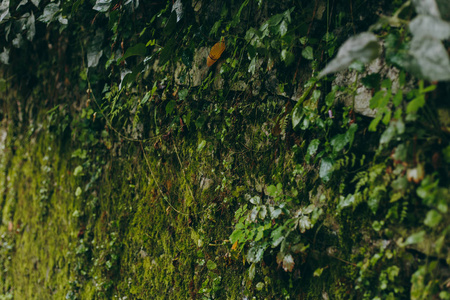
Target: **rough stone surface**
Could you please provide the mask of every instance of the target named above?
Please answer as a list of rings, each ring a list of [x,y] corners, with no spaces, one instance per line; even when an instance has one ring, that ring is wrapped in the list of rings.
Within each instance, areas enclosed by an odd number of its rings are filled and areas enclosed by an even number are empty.
[[[185,65],[181,63],[177,63],[177,66],[175,72],[175,80],[176,84],[181,85],[188,85],[192,87],[196,87],[201,85],[202,81],[207,74],[208,70],[208,67],[206,63],[206,59],[209,53],[209,48],[205,47],[201,47],[195,51],[192,63],[192,68],[188,70]],[[181,82],[181,76],[185,73],[183,72],[187,72],[184,82]]]
[[[399,82],[398,80],[399,70],[393,67],[388,67],[383,59],[378,58],[368,65],[366,71],[357,77],[360,79],[368,75],[377,73],[380,74],[381,78],[389,78],[392,82],[392,90],[395,94],[399,88]],[[373,95],[372,90],[367,88],[360,82],[358,82],[354,104],[354,111],[359,114],[369,117],[375,117],[377,111],[369,108],[370,100]],[[335,80],[333,81],[333,85],[347,87],[354,86],[357,75],[357,71],[353,70],[347,70],[337,73]],[[337,92],[336,97],[337,101],[347,106],[353,106],[353,97],[347,93]]]

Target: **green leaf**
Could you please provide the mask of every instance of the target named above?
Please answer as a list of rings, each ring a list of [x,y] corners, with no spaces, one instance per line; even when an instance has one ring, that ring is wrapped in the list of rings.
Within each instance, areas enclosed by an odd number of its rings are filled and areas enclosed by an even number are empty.
[[[271,185],[267,187],[267,192],[269,196],[275,197],[277,194],[277,189],[275,185]]]
[[[409,236],[406,240],[402,245],[405,246],[413,244],[415,244],[419,243],[423,241],[426,233],[425,230],[424,230],[417,232]]]
[[[396,132],[395,127],[391,125],[392,126],[388,126],[386,130],[383,133],[380,138],[380,144],[387,144],[391,141],[394,136],[395,138]]]
[[[166,115],[170,115],[175,107],[176,105],[176,101],[174,100],[170,100],[167,104],[165,108],[166,112]]]
[[[333,148],[333,153],[336,153],[341,151],[345,146],[348,142],[348,138],[347,134],[338,134],[338,135],[333,137],[330,142],[330,144]]]
[[[375,89],[377,92],[380,88],[380,84],[381,78],[380,74],[376,73],[372,73],[374,74],[370,74],[362,78],[361,81],[364,86],[369,89]]]
[[[313,54],[313,50],[311,46],[308,46],[302,50],[302,55],[305,59],[309,60],[313,60],[314,58]]]
[[[416,37],[426,36],[433,37],[439,40],[444,40],[450,38],[450,23],[438,18],[427,15],[419,15],[413,19],[409,24],[409,28],[412,34]]]
[[[278,29],[279,29],[279,33],[281,37],[285,36],[286,32],[287,34],[288,28],[288,23],[286,21],[282,21],[279,26]]]
[[[441,221],[442,219],[442,215],[438,212],[435,210],[433,209],[429,211],[428,212],[424,221],[424,224],[428,226],[433,228],[437,226]]]
[[[317,139],[315,139],[311,141],[307,149],[307,153],[308,157],[312,156],[317,152],[320,141]]]
[[[108,11],[111,5],[112,0],[97,0],[96,3],[93,8],[95,10],[104,13]]]
[[[179,91],[178,94],[180,100],[185,100],[189,92],[189,89],[183,89]]]
[[[252,263],[249,268],[249,279],[252,280],[254,279],[256,271],[256,267],[255,263]]]
[[[217,264],[211,260],[208,260],[206,265],[209,270],[215,270],[217,268]]]
[[[446,49],[440,40],[428,36],[413,37],[409,51],[410,57],[405,63],[404,67],[408,70],[416,75],[417,77],[431,81],[446,81],[450,80],[450,59]]]
[[[76,167],[73,174],[75,176],[84,175],[82,174],[83,170],[83,167],[80,165]]]
[[[161,50],[160,54],[159,61],[158,65],[161,66],[165,65],[172,57],[174,53],[175,43],[175,39],[169,39],[164,48]]]
[[[320,72],[319,77],[320,78],[328,74],[337,72],[345,69],[352,63],[357,60],[361,61],[363,63],[368,63],[379,56],[381,49],[378,40],[374,34],[369,32],[364,32],[348,39],[340,48],[336,57]]]
[[[203,139],[198,145],[197,150],[199,152],[201,152],[206,145],[206,140]]]
[[[232,234],[230,236],[230,242],[233,243],[237,241],[242,242],[244,241],[245,235],[242,230],[234,230]]]
[[[81,196],[82,192],[82,189],[79,187],[78,186],[75,192],[75,196],[77,197]]]
[[[316,277],[320,277],[323,272],[324,268],[318,268],[314,271],[313,276]]]
[[[309,217],[304,215],[305,216],[300,217],[298,221],[298,224],[300,232],[303,233],[307,230],[309,230],[312,226],[312,225],[311,221]]]
[[[55,3],[49,3],[44,9],[44,11],[42,15],[38,18],[38,20],[45,23],[49,23],[53,20],[55,16],[59,11],[60,9],[59,4]]]
[[[91,67],[95,67],[98,65],[99,61],[103,54],[102,45],[102,44],[104,40],[104,34],[102,30],[98,29],[96,32],[96,34],[92,40],[87,48],[87,56],[88,68]]]
[[[415,113],[421,108],[425,105],[425,97],[422,93],[421,95],[419,95],[410,102],[408,103],[406,111],[408,114],[413,113]]]
[[[127,58],[133,56],[145,56],[146,52],[146,48],[145,44],[141,43],[139,43],[134,46],[130,48],[128,48],[124,55],[124,56],[117,60],[118,64]]]
[[[333,159],[327,157],[322,159],[321,162],[319,173],[320,178],[325,182],[329,181],[332,173],[333,173],[333,169],[334,161]]]
[[[298,126],[303,118],[304,114],[303,106],[301,104],[297,103],[293,110],[292,117],[292,125],[294,129]]]
[[[204,124],[206,120],[204,116],[202,115],[200,116],[196,119],[195,124],[197,128],[197,129],[201,128]]]
[[[188,48],[189,49],[184,49],[182,53],[181,54],[181,60],[188,68],[192,68],[193,55],[193,51],[192,50]]]
[[[325,98],[325,102],[328,107],[331,107],[334,103],[335,99],[335,95],[336,89],[334,88],[333,87],[332,91],[327,94]]]

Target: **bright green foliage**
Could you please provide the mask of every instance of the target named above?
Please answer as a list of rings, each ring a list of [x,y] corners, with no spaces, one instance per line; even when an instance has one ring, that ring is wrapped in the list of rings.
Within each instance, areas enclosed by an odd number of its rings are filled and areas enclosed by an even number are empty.
[[[450,204],[449,85],[449,6],[440,0],[418,1],[174,1],[1,1],[0,6],[0,122],[0,299],[251,299],[448,299]],[[205,66],[210,47],[224,38],[226,50],[210,69]],[[372,118],[358,114],[358,97],[365,89]],[[335,76],[348,80],[338,87],[333,73],[349,69]],[[341,104],[348,97],[352,105]]]

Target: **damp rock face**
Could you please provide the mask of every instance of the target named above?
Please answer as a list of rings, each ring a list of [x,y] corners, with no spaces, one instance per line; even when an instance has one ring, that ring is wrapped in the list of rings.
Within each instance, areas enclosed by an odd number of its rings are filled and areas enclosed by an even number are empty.
[[[361,79],[372,74],[378,74],[382,78],[389,78],[392,83],[392,90],[395,94],[399,88],[399,79],[398,81],[399,70],[394,67],[388,67],[383,59],[377,58],[365,68],[367,70],[358,76],[356,70],[348,70],[337,73],[333,85],[350,88],[354,85],[356,80],[358,79],[355,98],[353,104],[353,96],[346,92],[336,92],[336,101],[346,106],[354,106],[354,111],[359,114],[369,117],[375,117],[376,113],[376,110],[370,108],[370,100],[373,96],[373,89],[367,87],[362,84]]]

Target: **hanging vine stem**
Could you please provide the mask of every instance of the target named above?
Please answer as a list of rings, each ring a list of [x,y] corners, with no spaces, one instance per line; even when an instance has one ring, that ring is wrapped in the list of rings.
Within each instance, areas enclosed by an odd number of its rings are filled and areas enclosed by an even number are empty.
[[[143,155],[145,159],[146,163],[154,182],[156,185],[160,194],[160,195],[167,204],[176,212],[180,214],[188,216],[190,214],[181,211],[175,208],[167,198],[163,193],[161,188],[154,174],[150,165],[144,148],[142,144],[142,142],[140,142],[140,145],[143,152]]]

